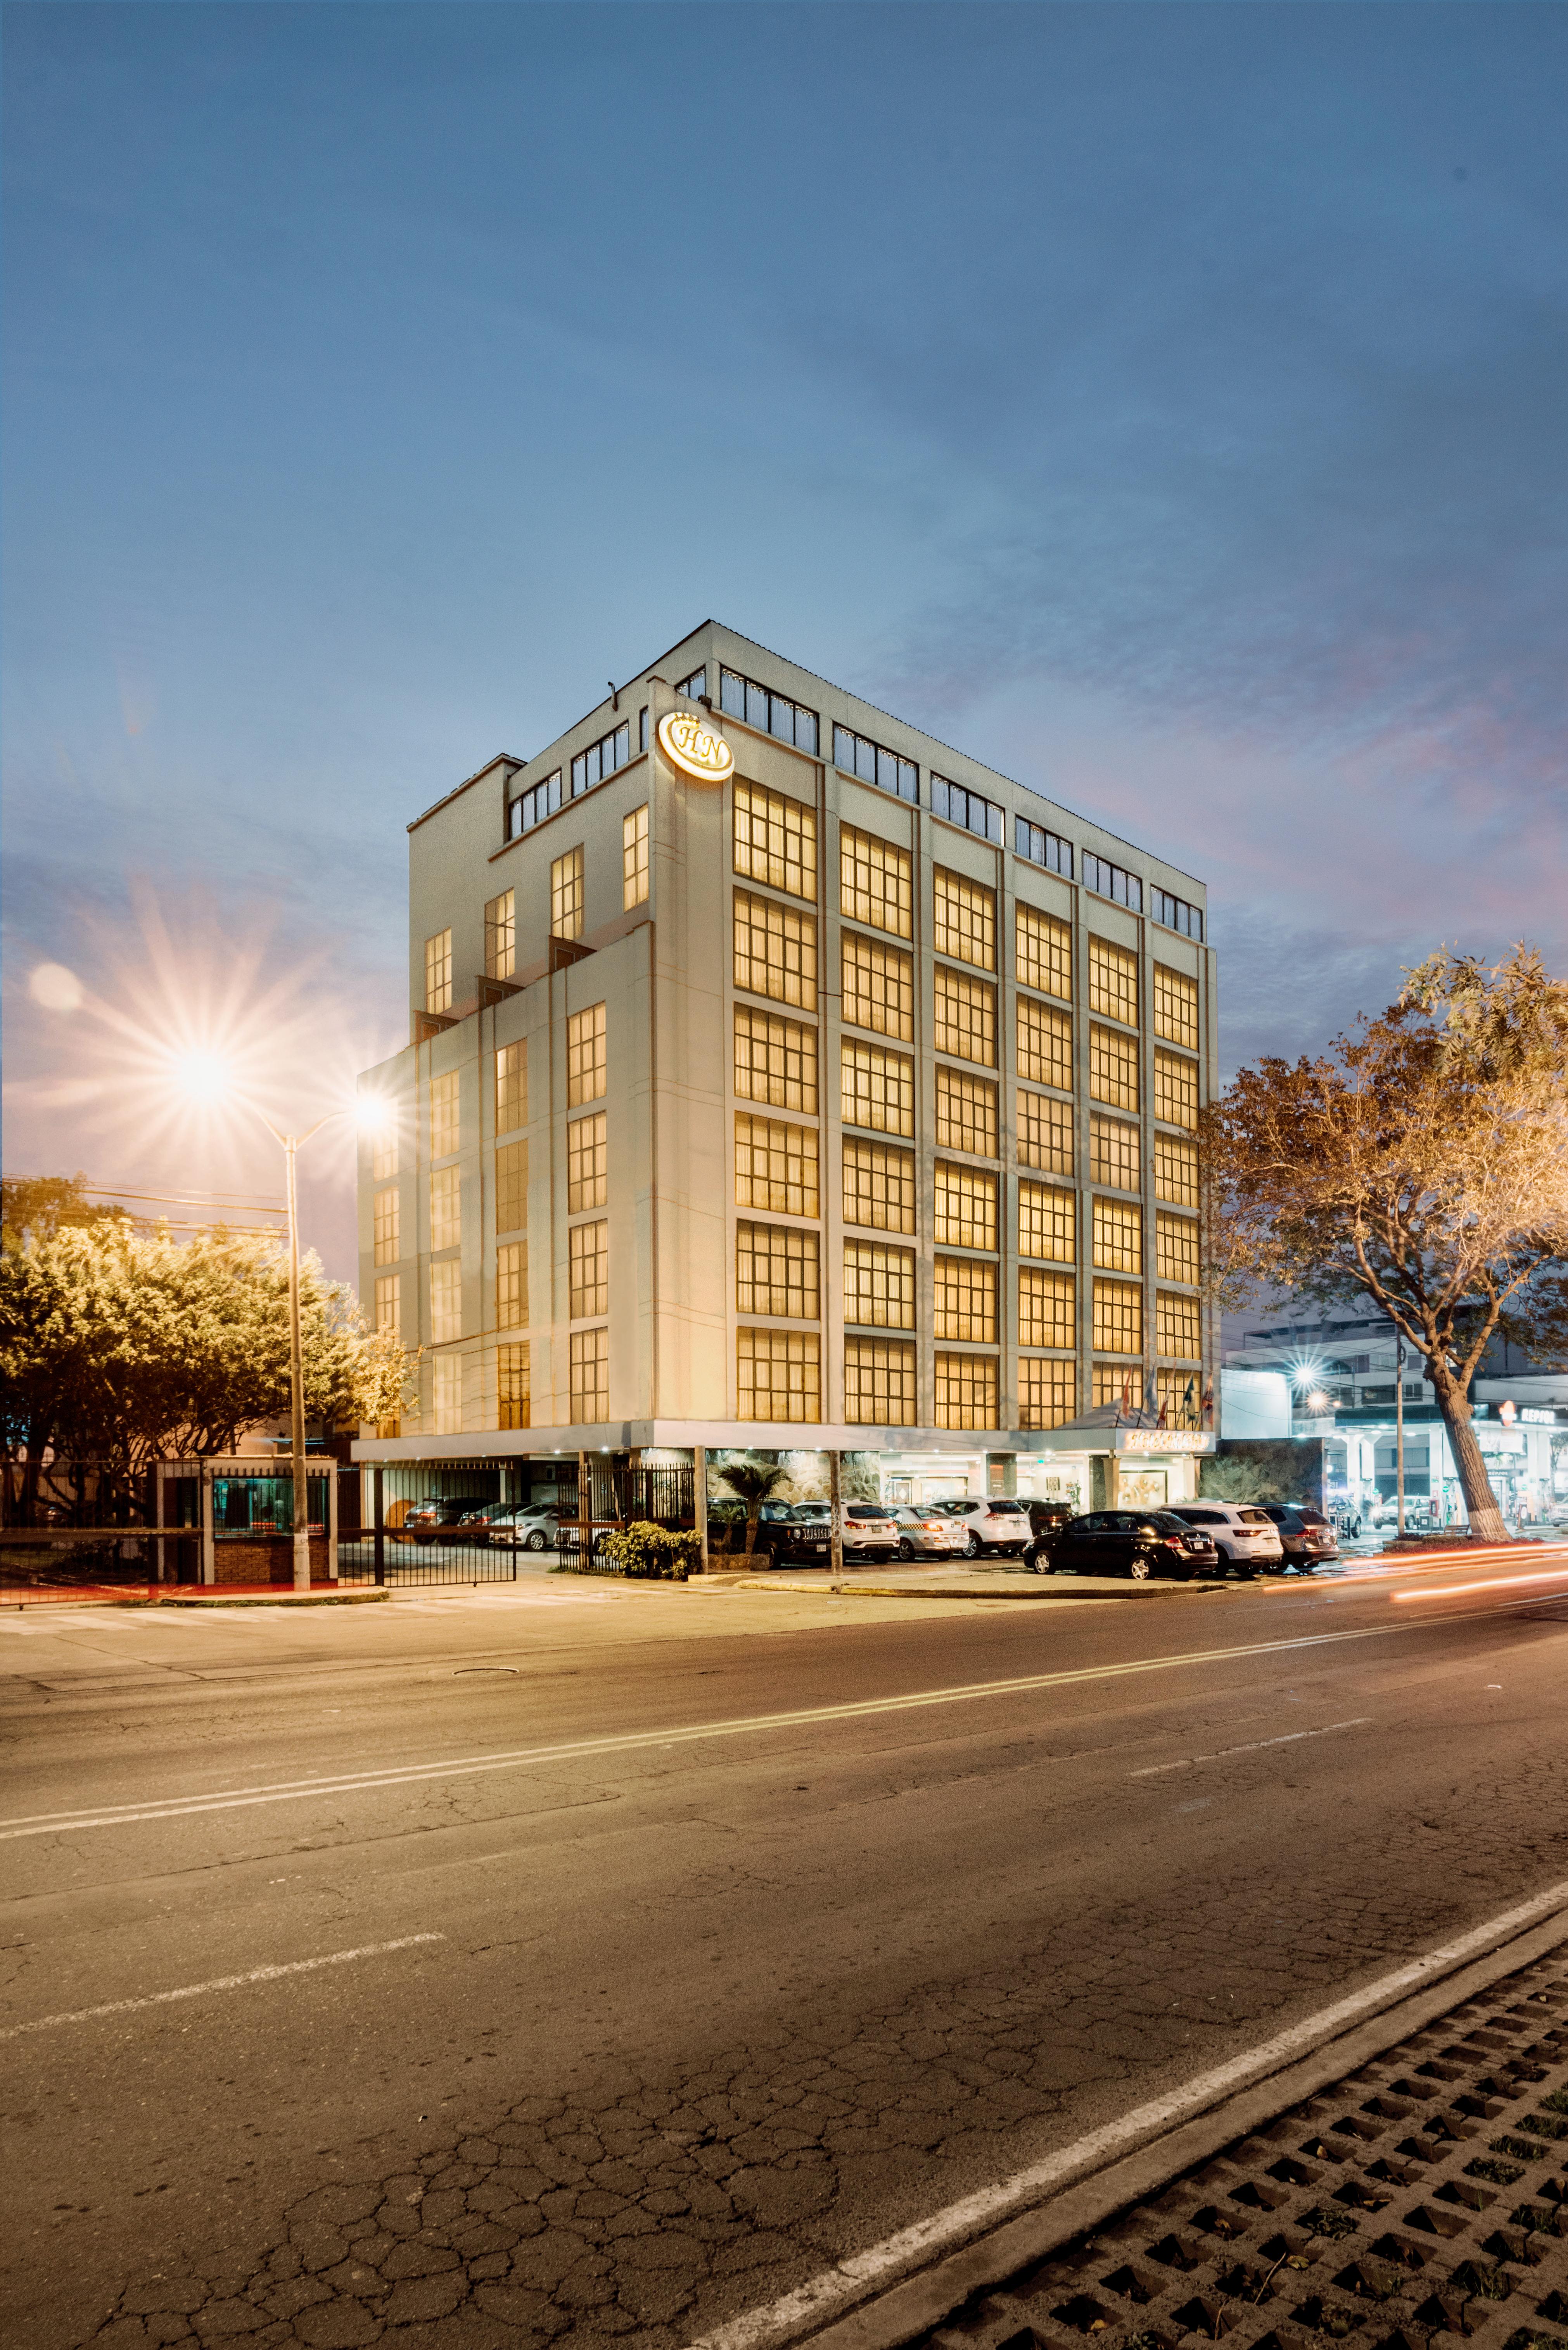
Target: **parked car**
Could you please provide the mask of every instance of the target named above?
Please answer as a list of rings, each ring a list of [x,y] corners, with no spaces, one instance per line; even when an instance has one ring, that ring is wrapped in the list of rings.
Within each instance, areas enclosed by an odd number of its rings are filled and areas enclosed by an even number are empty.
[[[905,1559],[931,1555],[950,1555],[965,1549],[965,1528],[950,1515],[937,1508],[922,1511],[907,1504],[892,1504],[889,1511],[897,1527],[898,1555]]]
[[[985,1555],[1022,1555],[1033,1538],[1028,1510],[1023,1503],[1009,1498],[952,1500],[940,1505],[942,1511],[956,1520],[965,1531],[965,1552],[971,1559]]]
[[[456,1529],[463,1520],[490,1506],[485,1497],[474,1495],[460,1496],[430,1496],[410,1506],[403,1517],[401,1530],[405,1535],[423,1543],[434,1542],[440,1530]]]
[[[844,1555],[847,1560],[853,1556],[857,1562],[890,1558],[898,1553],[899,1536],[893,1509],[881,1504],[860,1502],[841,1503]],[[830,1543],[832,1505],[824,1500],[796,1503],[792,1512],[793,1525],[801,1529],[803,1539],[812,1544]]]
[[[527,1503],[485,1504],[461,1521],[458,1530],[461,1537],[498,1547],[516,1548],[524,1545],[531,1532],[551,1530],[558,1515],[552,1505]],[[538,1549],[547,1546],[545,1541],[531,1545]]]
[[[1205,1501],[1199,1503],[1171,1504],[1171,1513],[1191,1527],[1200,1528],[1210,1535],[1222,1562],[1248,1573],[1282,1568],[1284,1555],[1279,1532],[1262,1507]]]
[[[1158,1575],[1183,1580],[1214,1570],[1218,1563],[1216,1546],[1205,1530],[1193,1527],[1170,1512],[1106,1511],[1072,1516],[1037,1561],[1037,1571],[1147,1579]]]
[[[1309,1574],[1320,1561],[1338,1557],[1338,1542],[1334,1525],[1324,1513],[1309,1504],[1260,1504],[1265,1513],[1278,1529],[1283,1551],[1283,1565]]]
[[[1027,1562],[1039,1568],[1045,1554],[1075,1513],[1067,1503],[1030,1500],[1024,1504],[1030,1519],[1031,1542],[1024,1555]]]

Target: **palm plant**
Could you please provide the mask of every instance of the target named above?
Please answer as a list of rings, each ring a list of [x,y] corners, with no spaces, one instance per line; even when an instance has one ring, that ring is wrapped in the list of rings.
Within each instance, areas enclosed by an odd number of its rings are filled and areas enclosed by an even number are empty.
[[[754,1549],[762,1503],[770,1499],[787,1480],[787,1471],[780,1465],[750,1461],[727,1464],[721,1474],[730,1493],[743,1503],[747,1513],[744,1555],[750,1557]]]

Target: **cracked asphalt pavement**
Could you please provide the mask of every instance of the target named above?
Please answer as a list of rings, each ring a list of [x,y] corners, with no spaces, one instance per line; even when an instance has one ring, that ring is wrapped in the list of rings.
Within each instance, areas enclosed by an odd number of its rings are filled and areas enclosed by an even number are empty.
[[[547,1583],[290,1617],[123,1612],[0,1622],[0,1698],[7,1768],[4,2002],[9,2220],[0,2340],[21,2350],[185,2342],[479,2350],[629,2341],[675,2350],[851,2252],[1045,2154],[1568,1873],[1562,1687],[1568,1646],[1568,1564],[1558,1586],[1443,1570],[1119,1603],[888,1601]]]

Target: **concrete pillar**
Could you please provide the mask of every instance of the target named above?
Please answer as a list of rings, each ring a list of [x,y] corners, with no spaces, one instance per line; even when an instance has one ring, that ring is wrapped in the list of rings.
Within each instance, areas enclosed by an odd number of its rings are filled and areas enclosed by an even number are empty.
[[[213,1474],[211,1463],[203,1460],[200,1468],[201,1579],[204,1586],[215,1585],[215,1563]]]

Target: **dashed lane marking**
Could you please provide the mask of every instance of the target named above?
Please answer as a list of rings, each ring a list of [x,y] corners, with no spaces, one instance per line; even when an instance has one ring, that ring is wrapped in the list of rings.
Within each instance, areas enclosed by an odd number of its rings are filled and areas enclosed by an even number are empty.
[[[1368,1724],[1373,1717],[1357,1717],[1348,1721],[1237,1745],[1208,1753],[1177,1759],[1135,1771],[1128,1775],[1134,1779],[1191,1767],[1205,1762],[1289,1744]]]
[[[440,1932],[425,1932],[377,1944],[354,1948],[300,1960],[263,1966],[240,1973],[135,1998],[116,2001],[0,2028],[0,2042],[63,2026],[82,2023],[255,1985],[442,1941],[446,1939]]]

